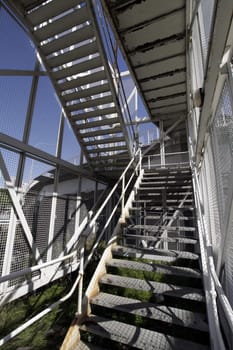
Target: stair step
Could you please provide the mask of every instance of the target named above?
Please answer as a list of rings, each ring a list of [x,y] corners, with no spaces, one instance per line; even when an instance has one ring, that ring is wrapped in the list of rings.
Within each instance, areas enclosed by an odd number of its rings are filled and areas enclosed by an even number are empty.
[[[102,68],[103,64],[102,62],[102,58],[98,55],[97,57],[83,61],[80,63],[72,64],[71,66],[67,66],[64,68],[57,70],[53,70],[53,75],[54,79],[58,81],[66,78],[69,77],[87,72],[93,70],[97,68]]]
[[[80,124],[76,124],[78,129],[80,130],[83,129],[93,128],[101,126],[108,126],[114,124],[119,124],[120,122],[118,118],[101,118],[103,119],[92,122],[88,122],[84,121],[84,123]]]
[[[79,110],[83,110],[85,108],[89,108],[98,107],[102,105],[113,103],[113,99],[111,95],[110,95],[99,98],[91,99],[90,99],[84,102],[75,103],[67,105],[67,110],[70,112]],[[92,122],[93,123],[97,123],[102,121],[97,120]],[[117,119],[118,124],[119,123],[119,119]],[[105,124],[107,120],[108,119],[105,119]],[[99,124],[102,125],[104,124]],[[109,124],[108,122],[107,124]],[[114,120],[113,121],[114,123]]]
[[[159,195],[165,191],[167,192],[165,193],[171,193],[171,195],[174,195],[174,193],[178,195],[183,196],[187,195],[187,193],[192,194],[191,189],[192,191],[192,186],[190,185],[184,186],[182,187],[178,186],[170,188],[169,185],[159,186],[144,186],[144,183],[142,187],[141,185],[138,190],[140,192],[138,193],[143,193]]]
[[[86,343],[81,340],[80,340],[78,344],[73,350],[105,350],[102,346],[100,347],[92,343]]]
[[[56,55],[54,55],[47,59],[48,64],[50,68],[53,68],[61,66],[69,62],[76,61],[79,59],[86,57],[90,55],[98,52],[98,48],[95,40],[92,42],[87,44],[80,47],[75,48],[69,50],[64,53],[60,53]]]
[[[43,41],[47,39],[60,33],[62,33],[68,30],[71,30],[73,26],[74,27],[80,25],[89,20],[88,12],[86,6],[83,6],[82,8],[74,10],[74,11],[53,21],[42,27],[40,27],[34,32],[34,36],[40,41]]]
[[[101,93],[105,93],[110,91],[110,87],[108,83],[104,83],[106,84],[99,85],[89,88],[82,88],[81,90],[66,94],[61,97],[65,100],[64,101],[68,102],[80,99],[81,98],[89,97],[91,96],[100,95]]]
[[[84,138],[93,137],[97,136],[101,136],[105,135],[121,133],[122,131],[120,126],[115,126],[117,127],[102,129],[96,130],[94,131],[84,132],[80,135]],[[100,116],[103,110],[99,110],[98,113]]]
[[[140,202],[142,203],[158,205],[162,205],[162,201],[161,197],[159,198],[150,198],[150,196],[144,196],[144,199],[143,196],[139,196],[135,201],[140,203]],[[176,198],[171,199],[167,198],[164,201],[167,206],[174,205],[180,205],[181,201],[183,201],[183,198],[176,199]],[[186,205],[193,204],[193,199],[185,199],[184,204]]]
[[[113,341],[118,343],[125,344],[127,349],[140,349],[155,350],[155,348],[161,350],[176,350],[185,350],[189,349],[204,350],[208,349],[208,347],[204,345],[195,343],[165,335],[142,328],[106,318],[94,315],[90,315],[86,320],[85,324],[80,327],[81,330],[86,331],[99,336],[99,337],[109,339]]]
[[[159,241],[172,243],[183,244],[189,244],[194,245],[197,243],[197,239],[188,238],[184,237],[167,237],[153,236],[143,235],[129,234],[126,233],[122,235],[124,236],[122,237],[126,238],[138,240],[155,241],[155,242]]]
[[[152,272],[165,275],[179,276],[188,278],[201,279],[201,274],[199,270],[189,268],[185,267],[180,267],[165,265],[160,264],[152,262],[143,262],[130,260],[120,259],[115,259],[113,258],[107,262],[107,266],[114,267],[125,268],[134,270],[138,270]]]
[[[132,202],[132,206],[134,206],[130,209],[134,209],[143,210],[145,207],[146,209],[150,208],[150,210],[157,210],[175,211],[177,210],[182,211],[191,210],[191,211],[195,209],[194,206],[181,206],[183,207],[175,206],[171,206],[165,205],[167,206],[158,205],[154,205],[153,202],[149,201],[139,200],[135,200]],[[141,206],[138,205],[140,204]],[[136,208],[134,207],[137,206]]]
[[[189,181],[170,180],[168,181],[156,181],[152,182],[150,179],[150,181],[146,181],[142,180],[141,185],[141,186],[145,188],[150,187],[154,190],[160,187],[171,188],[177,188],[177,187],[182,189],[186,187],[190,187],[191,185],[191,180]]]
[[[91,299],[91,305],[96,305],[105,308],[110,309],[113,313],[115,310],[139,316],[153,320],[159,321],[164,324],[164,330],[167,334],[167,327],[171,327],[178,326],[185,332],[185,328],[189,328],[193,330],[197,330],[204,333],[208,333],[208,327],[205,315],[186,310],[171,307],[163,306],[158,306],[152,303],[147,302],[143,302],[139,300],[101,292],[98,295]],[[156,330],[156,323],[152,323],[152,327]]]
[[[181,174],[169,173],[165,174],[159,173],[146,173],[144,172],[143,176],[143,180],[146,180],[150,179],[154,180],[163,179],[161,180],[176,179],[189,180],[191,179],[191,175],[189,174]]]
[[[177,286],[177,285],[158,282],[139,279],[137,278],[122,276],[111,274],[106,274],[99,280],[100,286],[105,285],[113,287],[124,288],[140,291],[152,293],[155,302],[163,303],[166,297],[174,299],[179,299],[191,302],[205,303],[205,299],[203,291],[201,289],[181,286]]]
[[[172,167],[160,168],[158,170],[152,169],[145,169],[145,174],[155,173],[158,174],[167,174],[165,173],[174,174],[191,174],[191,171],[189,167],[183,168],[185,167],[174,167],[170,166]]]
[[[113,137],[108,137],[100,140],[96,140],[92,141],[83,142],[83,145],[88,146],[92,146],[98,144],[105,144],[118,143],[125,142],[125,141],[124,137],[120,136],[117,136]]]
[[[89,112],[80,113],[76,115],[72,115],[72,121],[82,121],[91,118],[99,117],[99,116],[115,114],[117,111],[116,112],[116,107],[109,107],[107,108],[99,109],[99,108],[93,111]]]
[[[174,231],[178,232],[182,231],[191,232],[196,232],[196,228],[195,227],[183,226],[173,226],[163,225],[159,226],[153,225],[129,225],[128,228],[130,231],[133,230],[145,230],[148,232],[152,232],[156,233],[158,232],[167,230],[168,231]]]
[[[102,153],[106,152],[123,151],[127,151],[127,146],[125,145],[116,146],[118,145],[111,147],[102,147],[89,149],[88,152],[90,154]]]
[[[68,81],[62,82],[57,85],[59,90],[63,92],[67,91],[68,90],[80,87],[86,85],[106,80],[106,75],[104,70],[96,72],[95,72],[91,74],[87,74],[86,76],[81,76],[74,79],[72,79]]]
[[[190,268],[194,265],[199,266],[199,256],[196,254],[190,252],[182,251],[159,249],[137,249],[129,247],[115,246],[112,250],[113,256],[123,256],[131,258],[138,258],[150,260],[155,261],[162,261],[168,263],[177,264],[182,262],[182,264],[188,264]]]
[[[34,26],[35,26],[43,22],[49,20],[47,19],[52,18],[76,6],[82,2],[84,1],[82,0],[66,0],[65,2],[61,1],[55,2],[57,1],[53,1],[48,3],[42,3],[44,4],[33,11],[32,11],[26,16]]]
[[[68,33],[57,38],[53,38],[53,40],[49,41],[45,44],[42,47],[44,55],[47,56],[51,55],[53,53],[77,44],[82,42],[93,38],[94,34],[93,29],[91,25],[86,25],[86,26],[77,30]]]
[[[146,215],[148,214],[143,212],[140,214],[140,218],[143,218],[147,220],[157,220],[162,219],[162,216],[164,215]],[[178,215],[176,219],[174,221],[178,220],[187,221],[193,220],[196,217],[187,217],[180,215]],[[168,220],[173,219],[173,217],[172,215],[168,215],[164,217],[164,220]],[[133,212],[132,208],[131,210],[130,208],[130,213],[131,211]]]

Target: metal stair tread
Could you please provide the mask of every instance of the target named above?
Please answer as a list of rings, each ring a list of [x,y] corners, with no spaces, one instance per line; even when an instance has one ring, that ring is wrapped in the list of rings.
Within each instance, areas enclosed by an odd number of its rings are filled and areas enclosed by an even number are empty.
[[[99,116],[115,114],[117,111],[116,112],[116,107],[110,107],[106,108],[100,109],[99,108],[94,110],[94,111],[80,113],[76,115],[72,115],[71,117],[73,121],[82,121],[89,118],[99,117]]]
[[[143,213],[139,216],[142,218],[144,218],[150,220],[156,219],[157,220],[161,219],[161,215],[148,215],[147,213],[145,214]],[[188,221],[193,219],[195,217],[188,217],[180,215],[178,215],[178,217],[174,220],[181,220]],[[165,218],[167,221],[167,219],[169,220],[173,218],[173,216],[169,216],[168,214]],[[132,210],[132,208],[129,209]]]
[[[44,4],[33,11],[32,11],[26,15],[26,16],[33,25],[37,25],[49,19],[59,15],[64,12],[74,7],[83,2],[83,0],[67,0],[65,1],[54,1],[47,3],[42,3]]]
[[[117,310],[119,311],[126,312],[141,316],[147,318],[177,325],[184,327],[193,329],[205,332],[208,332],[208,325],[205,318],[205,315],[203,314],[181,309],[175,308],[168,306],[161,306],[148,302],[143,302],[139,300],[125,297],[102,292],[100,292],[94,297],[90,301],[92,305],[96,305]]]
[[[64,53],[60,53],[51,57],[47,59],[48,65],[52,68],[60,66],[69,62],[77,60],[85,57],[91,54],[98,52],[98,48],[95,40],[92,42],[81,46],[67,51]]]
[[[195,227],[185,226],[177,226],[159,225],[160,226],[154,225],[141,224],[143,225],[134,224],[136,225],[129,225],[128,228],[130,230],[143,229],[147,231],[148,232],[157,232],[160,230],[175,231],[180,232],[178,231],[196,232],[196,228]]]
[[[188,189],[192,190],[192,186],[191,184],[189,185],[170,188],[168,184],[164,186],[156,187],[143,187],[144,185],[144,183],[142,187],[141,185],[138,190],[139,192],[143,191],[141,192],[151,191],[166,190],[174,192],[177,191],[177,194],[182,195],[187,194],[187,190],[186,192],[181,192],[179,191],[184,191]],[[154,194],[156,194],[155,192]]]
[[[159,259],[163,257],[163,261],[175,261],[178,259],[198,260],[199,256],[196,254],[190,252],[184,251],[169,250],[161,249],[139,249],[117,245],[113,249],[112,247],[112,252],[115,254],[119,254],[123,256],[135,257],[139,256],[138,255],[145,259],[147,255],[151,257],[148,259],[157,260],[161,260]]]
[[[200,289],[196,288],[186,287],[176,285],[146,280],[129,277],[121,276],[113,274],[106,274],[100,278],[99,282],[101,286],[101,284],[130,289],[134,289],[140,291],[149,292],[154,294],[156,299],[160,303],[163,301],[163,297],[166,296],[193,301],[205,302],[204,292]]]
[[[125,268],[135,270],[139,270],[152,272],[159,273],[166,275],[172,275],[195,278],[199,279],[201,278],[201,274],[199,270],[194,269],[185,267],[164,265],[152,262],[144,262],[129,260],[111,258],[113,259],[109,260],[106,264],[107,266]]]
[[[125,142],[125,141],[124,137],[120,136],[113,136],[115,137],[110,137],[99,140],[98,139],[98,144],[107,144],[116,143]],[[83,142],[83,145],[88,146],[92,146],[97,144],[97,140],[94,140]]]
[[[99,85],[92,87],[78,90],[80,91],[71,92],[73,93],[64,94],[62,97],[65,102],[68,102],[78,100],[78,99],[96,95],[100,95],[102,93],[110,92],[110,88],[109,83],[104,83],[106,84]]]
[[[137,202],[150,203],[162,203],[162,199],[160,198],[148,198],[148,196],[145,197],[149,199],[141,198],[134,200]],[[169,203],[173,204],[171,203],[178,203],[176,202],[180,203],[182,199],[183,198],[172,199],[166,198],[165,201],[168,204]],[[193,203],[193,199],[186,199],[185,198],[184,203]]]
[[[94,33],[91,24],[90,24],[77,30],[68,33],[57,38],[53,38],[53,40],[48,42],[42,46],[41,47],[42,50],[45,55],[46,56],[50,55],[55,52],[79,43],[85,41],[94,37]]]
[[[53,70],[52,73],[54,79],[58,81],[76,75],[86,73],[90,70],[90,71],[99,68],[103,69],[103,65],[102,58],[98,56],[91,59],[85,59],[87,60],[80,62],[82,63],[77,63],[70,65],[58,70]]]
[[[61,17],[48,24],[47,25],[37,29],[34,33],[35,37],[40,41],[42,41],[58,34],[65,32],[67,30],[71,30],[73,26],[74,27],[80,25],[89,20],[88,16],[88,12],[86,6],[83,6],[82,8],[74,10],[75,11],[71,12],[67,15]]]
[[[182,237],[170,237],[152,236],[145,235],[129,234],[126,233],[122,235],[124,236],[122,237],[134,239],[140,240],[139,239],[143,240],[156,241],[168,242],[173,243],[187,244],[191,244],[195,245],[197,243],[197,239]]]
[[[101,129],[92,131],[86,132],[81,133],[80,136],[84,138],[97,136],[113,134],[120,133],[122,133],[122,130],[120,126],[113,127],[113,128],[109,126],[109,127],[105,129]],[[99,110],[99,115],[101,115],[101,110]]]
[[[92,343],[86,343],[81,340],[80,340],[77,346],[75,346],[73,350],[105,350],[102,346],[100,347]]]
[[[186,206],[178,207],[180,206],[160,205],[154,205],[153,202],[149,201],[150,202],[146,202],[143,200],[135,200],[131,203],[134,205],[135,203],[137,206],[138,202],[139,204],[143,204],[143,203],[147,204],[147,209],[149,206],[150,210],[162,210],[164,209],[173,211],[177,210],[181,211],[186,210],[193,210],[195,209],[194,206]],[[138,209],[143,210],[144,208],[144,206],[140,206],[142,207],[136,207],[138,208],[133,207],[130,209]]]
[[[66,106],[66,108],[68,111],[72,111],[81,110],[85,108],[89,108],[96,107],[102,105],[113,103],[113,99],[111,95],[108,95],[106,96],[93,99],[89,99],[85,101],[77,103],[73,103]],[[105,120],[107,120],[106,118]],[[118,121],[119,123],[119,120]]]
[[[79,327],[81,330],[90,332],[99,336],[103,338],[107,338],[119,343],[128,345],[133,348],[146,350],[154,350],[156,345],[156,349],[161,350],[172,350],[176,349],[183,350],[192,349],[201,350],[208,349],[208,347],[203,345],[176,338],[170,336],[166,336],[160,333],[134,326],[121,322],[94,315],[90,315],[86,320],[85,324]]]
[[[76,126],[79,130],[82,129],[94,128],[97,127],[102,126],[115,124],[119,124],[120,122],[118,118],[117,117],[115,118],[103,118],[100,120],[91,121],[85,122],[81,124],[76,124]]]
[[[123,151],[127,151],[127,146],[125,145],[118,145],[120,146],[108,147],[102,147],[89,149],[86,151],[90,154],[100,153],[116,151],[116,150]]]
[[[100,70],[102,71],[95,72],[81,77],[81,76],[71,80],[59,83],[57,83],[58,90],[64,92],[68,90],[80,87],[86,85],[90,84],[104,80],[106,80],[106,74],[104,70]]]

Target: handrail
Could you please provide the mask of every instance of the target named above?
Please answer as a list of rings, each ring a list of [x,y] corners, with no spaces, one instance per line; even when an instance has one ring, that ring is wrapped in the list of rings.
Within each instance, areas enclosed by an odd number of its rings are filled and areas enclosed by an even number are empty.
[[[78,313],[80,314],[82,311],[81,307],[82,297],[81,299],[82,291],[82,284],[84,271],[91,259],[105,231],[105,230],[117,209],[118,206],[122,200],[124,200],[125,193],[123,193],[118,200],[116,205],[96,241],[87,257],[85,263],[84,260],[85,238],[87,238],[89,234],[82,235],[81,240],[79,272],[77,277],[73,285],[68,294],[61,298],[57,301],[18,327],[0,340],[0,346],[4,345],[7,342],[19,334],[27,328],[36,322],[44,316],[53,310],[59,305],[69,299],[73,294],[79,284]],[[118,180],[101,206],[90,222],[90,224],[88,224],[84,227],[83,232],[87,226],[91,228],[103,210],[117,188],[121,181],[125,181],[125,176],[127,172],[131,166],[135,161],[136,158],[139,154],[139,159],[137,163],[134,168],[134,172],[137,172],[138,168],[139,168],[141,172],[141,149],[138,149],[134,156],[129,163]],[[128,188],[129,184],[132,181],[133,177],[132,174],[129,180],[124,189]],[[68,256],[60,258],[53,261],[57,260],[61,261],[61,259],[65,260]],[[68,254],[73,256],[74,253]]]
[[[35,265],[31,267],[22,269],[22,270],[10,273],[10,274],[0,277],[0,283],[1,283],[17,278],[27,274],[30,273],[40,270],[47,267],[61,262],[72,258],[76,255],[77,255],[77,252],[75,251],[73,252],[60,258],[55,259],[38,265]]]
[[[221,332],[221,328],[219,322],[218,309],[216,299],[217,296],[224,313],[224,315],[228,323],[231,330],[233,330],[233,312],[232,308],[230,304],[219,280],[216,271],[214,263],[213,253],[213,249],[208,236],[207,231],[205,220],[201,209],[200,188],[198,180],[197,169],[192,160],[191,162],[191,167],[193,174],[193,179],[194,193],[196,201],[200,228],[199,231],[199,236],[203,269],[203,274],[207,296],[207,311],[209,316],[209,320],[210,330],[212,326],[213,327],[211,336],[217,336],[217,342],[213,341],[213,349],[219,350],[226,349]],[[193,155],[193,150],[192,143],[190,142],[190,150]]]

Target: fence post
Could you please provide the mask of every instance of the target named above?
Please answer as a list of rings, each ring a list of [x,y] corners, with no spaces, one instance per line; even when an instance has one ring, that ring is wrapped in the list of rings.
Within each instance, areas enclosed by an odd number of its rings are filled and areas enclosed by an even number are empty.
[[[83,285],[84,267],[84,261],[85,243],[85,238],[82,238],[81,241],[80,257],[79,274],[80,278],[78,290],[78,303],[77,312],[76,316],[81,316],[82,314],[82,303]]]
[[[124,173],[122,180],[122,186],[121,201],[121,222],[124,223],[125,219],[124,214],[125,198],[125,175]]]

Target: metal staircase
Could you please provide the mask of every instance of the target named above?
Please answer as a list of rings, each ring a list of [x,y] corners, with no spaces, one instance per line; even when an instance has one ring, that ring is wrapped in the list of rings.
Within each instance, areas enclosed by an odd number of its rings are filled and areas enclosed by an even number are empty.
[[[146,170],[138,187],[135,187],[135,192],[126,222],[122,226],[121,233],[108,245],[94,274],[84,298],[84,311],[73,324],[64,342],[62,349],[143,349],[175,349],[180,350],[209,348],[209,333],[206,314],[205,297],[202,282],[202,274],[200,266],[199,246],[196,223],[191,174],[189,168],[177,169]],[[75,341],[74,331],[75,326],[78,334]],[[68,346],[71,340],[72,347]]]
[[[117,89],[114,83],[112,75],[101,39],[94,10],[90,0],[71,0],[61,1],[57,0],[47,1],[10,0],[5,2],[22,22],[34,42],[42,60],[43,64],[51,79],[64,111],[83,150],[86,159],[91,168],[97,171],[111,167],[125,167],[131,157],[131,147],[117,95]]]

